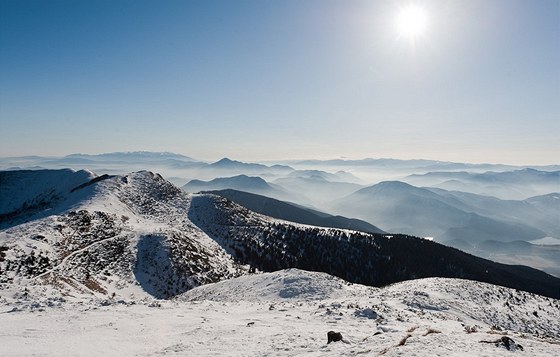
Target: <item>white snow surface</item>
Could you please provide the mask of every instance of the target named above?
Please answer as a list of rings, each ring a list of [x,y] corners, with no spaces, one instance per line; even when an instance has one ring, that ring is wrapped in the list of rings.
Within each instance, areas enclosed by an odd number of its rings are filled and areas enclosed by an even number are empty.
[[[527,356],[560,356],[558,322],[560,318],[559,301],[532,294],[525,294],[525,302],[511,308],[504,306],[500,299],[500,292],[517,296],[515,290],[455,279],[425,279],[405,282],[378,289],[348,283],[324,274],[291,269],[283,271],[241,277],[196,288],[172,300],[139,299],[131,300],[72,299],[43,302],[21,300],[0,306],[0,343],[3,355],[12,356],[231,356]],[[494,342],[504,336],[510,337],[524,349],[507,350],[504,345]],[[342,334],[344,341],[327,344],[327,332],[332,330]],[[522,332],[529,324],[542,322],[541,333]],[[514,321],[508,329],[491,327],[502,320]]]
[[[195,301],[206,300],[230,302],[245,301],[253,302],[283,300],[321,300],[339,298],[353,294],[357,288],[352,288],[350,283],[343,280],[324,273],[304,271],[297,269],[289,269],[270,274],[253,274],[202,286],[189,291],[176,298],[180,301]]]

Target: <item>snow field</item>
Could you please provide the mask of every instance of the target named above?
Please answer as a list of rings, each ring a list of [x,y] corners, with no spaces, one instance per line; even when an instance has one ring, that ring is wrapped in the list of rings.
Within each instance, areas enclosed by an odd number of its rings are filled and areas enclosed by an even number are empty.
[[[512,356],[556,356],[560,354],[560,342],[558,337],[540,337],[515,331],[492,331],[487,323],[473,318],[471,311],[457,311],[452,300],[447,301],[448,310],[424,310],[405,303],[415,292],[408,290],[413,281],[385,289],[372,289],[357,285],[349,285],[339,291],[332,290],[334,278],[322,274],[289,270],[240,278],[194,289],[173,301],[165,300],[111,301],[104,300],[70,301],[54,306],[21,305],[21,310],[0,313],[0,345],[7,356],[58,356],[62,355],[85,356],[187,356],[424,356]],[[480,343],[499,339],[504,333],[525,349],[512,351],[492,343]],[[453,278],[438,282],[428,282],[432,287],[424,293],[433,296],[454,286]],[[326,333],[331,330],[341,332],[346,342],[327,343]],[[467,333],[465,321],[476,326],[476,332]],[[291,291],[292,295],[280,296],[282,289]],[[311,285],[315,295],[311,295],[305,283]],[[244,297],[237,294],[242,290],[246,291]],[[558,314],[553,310],[548,310],[549,315]]]

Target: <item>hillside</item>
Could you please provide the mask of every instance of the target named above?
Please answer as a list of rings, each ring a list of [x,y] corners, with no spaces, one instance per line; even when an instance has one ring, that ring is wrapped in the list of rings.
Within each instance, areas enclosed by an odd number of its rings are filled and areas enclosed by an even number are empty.
[[[559,296],[560,280],[531,268],[493,263],[429,241],[404,235],[369,234],[337,229],[320,228],[281,221],[252,212],[222,197],[208,194],[188,195],[156,174],[144,171],[123,176],[102,176],[77,180],[75,187],[66,189],[63,184],[57,189],[66,198],[47,202],[45,211],[25,211],[24,206],[18,208],[20,217],[27,217],[25,223],[14,224],[0,231],[0,244],[3,253],[0,265],[0,282],[3,296],[19,297],[26,295],[49,297],[70,295],[127,298],[131,296],[166,298],[180,294],[197,286],[238,276],[254,270],[272,271],[288,268],[296,268],[325,272],[355,283],[380,286],[408,279],[439,276],[478,280],[555,297]],[[24,189],[33,192],[40,192],[36,187],[44,186],[43,180],[35,176]],[[2,193],[7,197],[18,197],[21,186],[11,185],[13,191]],[[10,173],[25,176],[26,172]]]
[[[375,286],[381,286],[399,281],[433,276],[462,278],[487,282],[540,293],[549,296],[559,296],[560,280],[535,269],[523,266],[514,266],[495,263],[431,241],[410,236],[397,234],[393,235],[371,234],[340,230],[301,226],[272,221],[264,216],[257,215],[221,197],[209,195],[195,195],[192,199],[189,219],[217,241],[242,264],[248,264],[264,271],[271,271],[293,267],[308,270],[326,272],[352,282]]]
[[[502,242],[489,240],[471,244],[462,240],[448,241],[444,244],[451,246],[477,256],[494,261],[507,264],[518,264],[530,266],[543,271],[556,277],[560,277],[560,244],[554,240],[552,244],[544,245],[539,243],[543,240],[540,240],[529,243],[524,241]]]
[[[369,233],[383,233],[383,231],[367,222],[340,216],[335,216],[271,198],[242,191],[226,189],[227,190],[209,191],[206,193],[216,194],[226,198],[254,212],[267,216],[292,222],[323,227],[346,229],[354,230]]]
[[[91,172],[83,170],[77,172],[69,169],[62,170],[42,170],[34,171],[30,170],[20,171],[0,171],[0,228],[2,228],[23,222],[31,218],[33,214],[44,212],[54,208],[69,197],[72,189],[83,183],[91,180],[96,176]],[[78,200],[81,198],[76,195],[72,195]],[[67,201],[66,206],[70,205]]]
[[[108,296],[152,296],[163,298],[178,294],[196,286],[234,276],[239,268],[217,243],[208,237],[185,218],[191,201],[182,191],[157,175],[149,172],[139,172],[124,176],[107,177],[103,180],[94,178],[64,192],[66,199],[48,202],[46,212],[34,212],[27,222],[0,231],[0,244],[5,255],[0,263],[0,281],[3,289],[9,289],[17,295],[23,291],[35,291],[42,295],[58,296],[68,294]],[[43,185],[40,179],[30,182],[30,187]],[[49,292],[42,292],[45,286],[50,288]],[[35,171],[32,175],[40,175],[41,171]]]
[[[404,356],[555,356],[560,354],[560,301],[493,285],[456,279],[429,278],[398,283],[381,289],[352,284],[322,273],[291,269],[277,272],[245,276],[193,289],[171,301],[135,300],[94,300],[75,302],[72,297],[51,302],[23,300],[10,304],[0,301],[0,342],[4,354],[11,356],[57,356],[69,354],[115,356],[131,355],[208,356]],[[327,343],[327,331],[340,332],[344,341]]]
[[[195,193],[203,191],[207,191],[224,190],[229,189],[257,194],[282,200],[288,200],[296,198],[292,193],[285,190],[278,185],[270,184],[260,177],[256,176],[239,175],[231,177],[221,177],[208,181],[199,180],[195,179],[190,181],[183,186],[182,189],[188,192]],[[306,202],[305,197],[297,197],[301,201]]]

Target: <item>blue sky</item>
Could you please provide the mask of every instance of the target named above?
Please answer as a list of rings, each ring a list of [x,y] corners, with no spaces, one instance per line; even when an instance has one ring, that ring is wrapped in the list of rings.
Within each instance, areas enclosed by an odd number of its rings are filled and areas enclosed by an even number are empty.
[[[423,158],[471,162],[498,162],[518,164],[558,164],[560,147],[560,2],[556,0],[382,1],[322,0],[184,1],[12,1],[0,0],[0,156],[45,155],[145,150],[175,152],[210,161],[225,156],[245,160],[359,157]],[[424,8],[428,18],[426,33],[414,40],[403,38],[396,32],[395,19],[400,8],[415,2]]]

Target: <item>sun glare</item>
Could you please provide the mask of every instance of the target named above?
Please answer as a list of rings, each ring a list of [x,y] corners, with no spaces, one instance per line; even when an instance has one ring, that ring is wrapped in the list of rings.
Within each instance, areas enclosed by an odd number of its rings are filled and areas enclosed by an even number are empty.
[[[408,5],[408,6],[401,8],[397,15],[396,22],[397,29],[399,36],[410,39],[414,39],[418,37],[423,35],[426,29],[427,25],[427,15],[425,9],[417,5]]]

